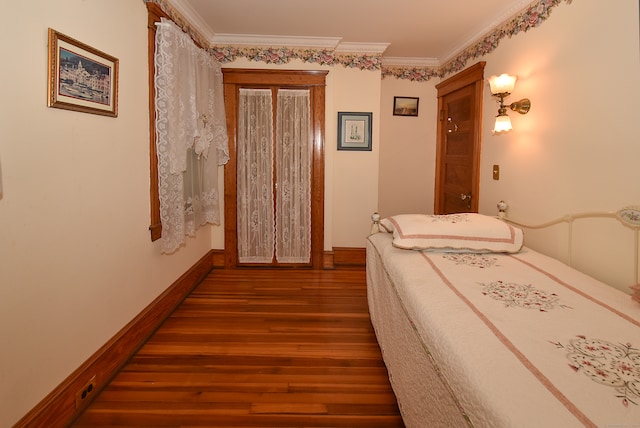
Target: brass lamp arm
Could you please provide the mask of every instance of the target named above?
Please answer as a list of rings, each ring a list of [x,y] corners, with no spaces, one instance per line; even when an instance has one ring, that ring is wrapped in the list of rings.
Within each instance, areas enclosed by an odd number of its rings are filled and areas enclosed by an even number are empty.
[[[507,107],[513,111],[517,112],[521,114],[525,114],[529,111],[531,107],[531,103],[529,99],[525,98],[507,105],[504,104],[504,98],[510,94],[508,93],[493,94],[500,99],[496,102],[499,103],[499,115],[506,113],[506,109]]]

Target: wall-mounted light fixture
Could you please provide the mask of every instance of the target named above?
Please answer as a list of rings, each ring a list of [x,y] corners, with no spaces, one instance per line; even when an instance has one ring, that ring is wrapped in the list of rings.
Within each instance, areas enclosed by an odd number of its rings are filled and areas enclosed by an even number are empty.
[[[512,127],[510,119],[507,113],[507,108],[508,108],[521,114],[525,114],[530,110],[531,104],[530,100],[526,98],[508,105],[504,105],[504,99],[513,92],[513,91],[517,77],[505,74],[498,76],[493,76],[488,79],[490,86],[492,95],[499,98],[499,107],[493,131],[493,133],[498,133],[510,131]]]

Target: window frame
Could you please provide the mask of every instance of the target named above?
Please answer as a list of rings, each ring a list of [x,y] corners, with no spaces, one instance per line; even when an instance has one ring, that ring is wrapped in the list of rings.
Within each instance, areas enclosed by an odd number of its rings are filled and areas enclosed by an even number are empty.
[[[155,45],[156,23],[161,21],[161,18],[169,18],[167,14],[155,3],[147,2],[148,18],[148,41],[149,93],[149,143],[150,165],[150,224],[149,228],[151,236],[151,241],[155,241],[161,238],[162,234],[162,227],[160,215],[159,183],[158,174],[158,162],[156,144],[156,136],[155,123],[156,119],[155,106],[155,83],[154,79],[155,71]]]
[[[152,242],[162,238],[162,226],[160,212],[159,184],[158,169],[158,162],[156,142],[156,131],[155,124],[156,120],[155,103],[155,49],[156,23],[160,22],[161,18],[172,19],[158,4],[151,2],[146,2],[148,14],[148,71],[149,93],[149,154],[150,176],[150,224],[149,228]],[[201,48],[201,44],[194,40],[194,43]]]

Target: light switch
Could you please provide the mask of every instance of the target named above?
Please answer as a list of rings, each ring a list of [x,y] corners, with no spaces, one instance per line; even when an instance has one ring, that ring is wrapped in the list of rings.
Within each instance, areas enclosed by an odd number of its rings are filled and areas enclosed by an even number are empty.
[[[493,165],[493,169],[492,171],[494,180],[499,180],[500,178],[500,169],[499,165]]]

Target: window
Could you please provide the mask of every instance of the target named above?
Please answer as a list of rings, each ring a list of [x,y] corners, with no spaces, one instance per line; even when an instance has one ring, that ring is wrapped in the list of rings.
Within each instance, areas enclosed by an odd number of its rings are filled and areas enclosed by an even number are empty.
[[[153,113],[151,150],[154,154],[150,159],[157,183],[151,190],[153,199],[157,196],[158,209],[152,213],[152,221],[156,221],[159,212],[160,236],[154,236],[152,223],[152,239],[162,238],[162,252],[171,253],[184,243],[186,236],[195,236],[196,230],[206,223],[220,224],[217,168],[229,159],[223,96],[222,75],[220,64],[212,58],[207,51],[201,48],[171,20],[160,16],[160,22],[150,18],[149,23],[154,29],[150,34],[149,42],[153,44],[154,57],[149,59],[153,66],[154,78],[150,106],[154,108]]]

